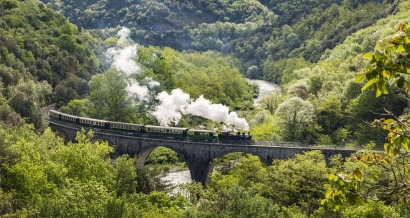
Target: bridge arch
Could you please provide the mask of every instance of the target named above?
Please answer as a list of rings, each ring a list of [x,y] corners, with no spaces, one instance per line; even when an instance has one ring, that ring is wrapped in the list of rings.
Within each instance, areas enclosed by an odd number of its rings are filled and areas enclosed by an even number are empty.
[[[154,145],[150,145],[141,150],[137,155],[136,153],[136,165],[139,167],[143,167],[150,154],[157,148],[160,147],[164,147],[173,151],[177,153],[183,160],[186,164],[190,172],[191,178],[193,180],[194,180],[193,176],[192,176],[194,172],[194,169],[190,162],[190,161],[187,160],[187,156],[181,147],[171,145],[163,144],[164,145],[160,144],[156,145],[157,144],[152,144]]]

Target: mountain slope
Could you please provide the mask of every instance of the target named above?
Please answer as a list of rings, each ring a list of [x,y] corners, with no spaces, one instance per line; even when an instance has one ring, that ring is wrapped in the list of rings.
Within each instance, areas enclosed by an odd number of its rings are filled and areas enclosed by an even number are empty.
[[[90,1],[80,2],[69,0],[43,0],[48,6],[60,11],[73,22],[86,28],[110,28],[121,25],[132,29],[132,38],[142,45],[168,46],[181,51],[191,49],[199,51],[214,50],[233,55],[242,61],[242,72],[253,78],[262,78],[279,83],[282,82],[264,68],[263,62],[300,57],[311,63],[316,63],[326,49],[331,49],[342,41],[349,35],[360,29],[368,26],[378,19],[396,13],[397,3],[393,0],[344,1],[338,0],[320,1],[316,0],[290,1],[275,0],[269,1],[257,1],[253,0],[243,1],[202,0],[196,1],[172,1],[168,0],[150,1],[145,0],[115,1]]]
[[[20,116],[26,117],[28,122],[34,123],[37,128],[41,126],[42,121],[39,107],[51,102],[53,97],[58,101],[67,101],[85,93],[88,88],[85,79],[89,79],[94,74],[101,71],[101,64],[94,53],[100,43],[89,32],[70,23],[60,14],[46,7],[43,3],[33,0],[20,1],[10,0],[2,0],[0,4],[0,54],[1,102],[1,119],[16,123],[20,120]],[[51,90],[56,87],[54,94]]]

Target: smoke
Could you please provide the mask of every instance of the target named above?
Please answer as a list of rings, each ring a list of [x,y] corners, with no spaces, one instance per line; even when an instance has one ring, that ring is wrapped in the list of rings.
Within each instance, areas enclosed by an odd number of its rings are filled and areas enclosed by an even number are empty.
[[[117,32],[117,35],[121,37],[120,38],[117,43],[117,45],[124,46],[130,43],[133,43],[134,45],[134,41],[129,38],[131,31],[127,28],[123,27],[120,31]]]
[[[135,74],[139,74],[141,69],[136,63],[138,49],[137,48],[137,44],[133,43],[135,42],[129,38],[131,31],[127,28],[124,27],[116,34],[120,37],[117,43],[117,46],[109,48],[106,53],[107,58],[112,61],[111,67],[115,68],[116,70],[124,73],[128,76]],[[126,89],[129,92],[130,96],[137,96],[141,100],[148,100],[149,89],[159,85],[159,82],[152,80],[152,78],[146,78],[148,86],[143,86],[137,81],[132,79],[128,79],[127,83],[128,85]]]
[[[149,77],[148,77],[144,79],[143,83],[147,85],[141,85],[136,81],[132,79],[128,80],[130,82],[129,83],[126,89],[130,95],[137,95],[137,97],[141,100],[143,100],[148,101],[149,93],[150,90],[156,87],[160,86],[160,83],[156,81]]]
[[[236,112],[229,112],[229,108],[221,104],[213,104],[202,96],[195,100],[191,99],[189,94],[185,93],[180,89],[173,89],[170,95],[165,91],[158,94],[156,98],[160,101],[160,105],[156,106],[155,110],[152,114],[156,117],[160,124],[160,125],[167,126],[171,123],[178,124],[184,114],[190,114],[206,118],[216,122],[222,122],[228,125],[233,126],[238,129],[248,130],[249,126],[244,118],[239,118]],[[131,31],[124,27],[116,34],[120,37],[116,47],[109,48],[106,53],[106,55],[112,62],[111,66],[115,68],[118,71],[122,71],[129,77],[135,74],[139,74],[141,70],[140,68],[136,63],[138,49],[136,44],[131,40],[129,38]],[[141,100],[147,100],[151,89],[160,85],[160,83],[150,78],[145,78],[144,81],[141,81],[142,85],[137,81],[133,79],[127,79],[127,83],[128,85],[126,89],[131,96],[136,96]]]
[[[187,110],[187,113],[198,116],[204,117],[213,121],[222,122],[228,125],[232,125],[236,128],[245,130],[249,130],[249,125],[244,118],[239,118],[236,112],[230,112],[228,107],[221,104],[213,104],[208,100],[201,95],[199,98],[192,102],[190,104]]]
[[[157,99],[162,103],[155,107],[156,111],[152,113],[157,119],[162,126],[168,126],[173,121],[176,125],[181,119],[183,114],[187,113],[186,112],[187,103],[189,102],[190,98],[189,94],[184,93],[181,89],[175,89],[171,91],[171,95],[164,91],[158,94]]]
[[[217,122],[222,122],[228,125],[232,125],[238,129],[249,130],[249,125],[244,118],[239,118],[236,112],[229,112],[229,108],[221,104],[213,104],[208,100],[201,95],[198,99],[194,100],[190,98],[189,94],[185,93],[180,89],[173,89],[170,95],[165,91],[158,94],[157,98],[160,102],[156,109],[152,114],[157,118],[161,125],[167,126],[173,122],[176,124],[179,122],[184,114],[190,114],[203,117]]]
[[[127,75],[129,75],[140,72],[140,68],[137,65],[135,61],[137,57],[137,47],[136,45],[132,45],[124,48],[118,47],[113,47],[108,49],[106,53],[109,59],[113,61],[111,66],[115,68],[117,71],[121,71],[125,73]]]

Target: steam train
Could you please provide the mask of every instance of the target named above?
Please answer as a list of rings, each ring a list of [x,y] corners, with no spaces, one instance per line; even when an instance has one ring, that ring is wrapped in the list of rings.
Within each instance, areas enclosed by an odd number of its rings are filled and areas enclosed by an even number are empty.
[[[50,119],[55,119],[61,121],[85,126],[103,129],[117,130],[123,133],[131,134],[135,136],[150,138],[154,138],[187,141],[200,141],[216,143],[228,143],[253,144],[252,136],[250,134],[240,133],[233,134],[228,131],[223,131],[219,132],[212,130],[204,130],[192,129],[181,127],[170,127],[150,125],[137,124],[109,121],[90,118],[76,116],[60,112],[56,110],[50,110],[49,115]]]

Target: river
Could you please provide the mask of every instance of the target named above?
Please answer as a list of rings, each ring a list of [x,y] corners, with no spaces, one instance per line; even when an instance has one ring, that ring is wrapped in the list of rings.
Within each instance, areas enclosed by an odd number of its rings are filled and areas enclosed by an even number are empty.
[[[258,98],[254,99],[254,105],[256,106],[258,105],[258,101],[268,94],[281,89],[280,88],[278,85],[277,85],[273,83],[262,80],[248,79],[246,79],[249,83],[258,85],[259,87],[259,94]]]
[[[261,80],[245,79],[250,83],[255,84],[259,86],[259,94],[258,98],[254,99],[254,103],[256,107],[257,106],[259,100],[270,93],[280,89],[278,85],[265,81]],[[180,184],[192,182],[191,177],[189,170],[185,170],[187,171],[171,172],[170,174],[169,172],[167,176],[163,178],[163,181],[169,181],[171,185],[179,186],[178,185]]]

